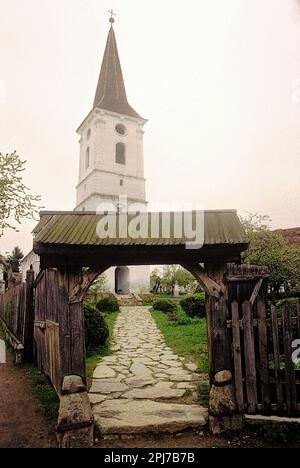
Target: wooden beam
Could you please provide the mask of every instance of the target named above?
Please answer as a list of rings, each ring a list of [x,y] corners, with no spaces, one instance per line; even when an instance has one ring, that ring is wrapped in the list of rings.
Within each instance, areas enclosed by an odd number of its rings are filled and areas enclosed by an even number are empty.
[[[243,247],[239,245],[230,246],[226,245],[217,245],[205,246],[201,249],[195,250],[189,250],[179,245],[126,245],[112,246],[98,245],[100,246],[90,245],[80,246],[66,245],[60,246],[48,244],[36,244],[35,251],[41,258],[41,268],[43,269],[68,265],[73,266],[91,267],[96,268],[100,265],[107,264],[110,266],[144,265],[171,264],[196,264],[210,262],[212,261],[224,264],[228,262],[238,262],[240,259],[240,253]]]
[[[70,304],[74,304],[80,302],[82,302],[86,293],[90,287],[97,278],[99,276],[106,271],[110,267],[106,265],[95,269],[90,269],[84,272],[83,273],[81,278],[78,283],[73,285],[72,289],[70,291]]]
[[[186,264],[181,264],[184,268],[191,272],[203,287],[206,293],[210,296],[214,297],[218,299],[225,294],[226,290],[225,285],[217,282],[214,278],[212,278],[206,270],[199,264],[192,264],[194,265]]]
[[[263,277],[262,279],[259,280],[255,286],[255,287],[251,296],[250,301],[251,305],[253,306],[258,297],[260,291],[264,281]]]
[[[270,275],[269,274],[266,274],[262,275],[246,275],[242,276],[234,275],[227,275],[226,278],[227,282],[244,282],[257,281],[262,278],[264,279],[268,279]]]

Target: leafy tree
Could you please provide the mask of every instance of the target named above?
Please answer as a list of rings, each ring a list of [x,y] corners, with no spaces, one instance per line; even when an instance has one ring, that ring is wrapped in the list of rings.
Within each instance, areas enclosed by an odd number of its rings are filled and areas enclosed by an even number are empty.
[[[162,277],[161,272],[157,267],[156,269],[152,271],[150,278],[151,283],[153,292],[158,293],[162,282]]]
[[[108,288],[108,281],[107,276],[104,272],[96,279],[90,289],[90,291],[93,296],[93,300],[95,304],[96,304],[98,300],[102,293],[104,293]]]
[[[278,293],[281,289],[290,290],[300,282],[300,249],[290,245],[288,241],[280,234],[270,229],[270,218],[267,216],[263,216],[256,214],[250,214],[247,218],[243,218],[242,221],[250,242],[249,250],[244,253],[243,258],[244,263],[264,266],[268,267],[270,275],[269,284],[272,291]]]
[[[31,195],[29,190],[23,182],[22,175],[25,169],[26,161],[21,161],[16,152],[4,155],[0,152],[0,236],[2,236],[5,229],[12,229],[16,230],[16,227],[12,224],[13,220],[20,224],[22,218],[34,218],[41,207],[40,207],[35,204],[40,201],[40,197]]]
[[[169,289],[173,291],[176,284],[176,274],[178,267],[175,265],[164,265],[162,269],[162,284],[166,286],[168,290]]]
[[[8,256],[8,260],[13,272],[15,273],[19,273],[20,269],[20,261],[24,256],[23,252],[21,250],[17,245],[13,250],[11,254]]]
[[[185,269],[181,267],[179,267],[176,272],[176,282],[179,286],[186,287],[186,288],[194,284],[196,281],[194,277],[190,272]]]
[[[175,285],[177,284],[180,286],[187,288],[195,289],[197,285],[197,282],[191,273],[186,270],[180,266],[174,265],[166,265],[160,269],[156,269],[152,272],[151,279],[153,286],[153,291],[157,293],[161,285],[165,286],[167,290],[174,291]]]

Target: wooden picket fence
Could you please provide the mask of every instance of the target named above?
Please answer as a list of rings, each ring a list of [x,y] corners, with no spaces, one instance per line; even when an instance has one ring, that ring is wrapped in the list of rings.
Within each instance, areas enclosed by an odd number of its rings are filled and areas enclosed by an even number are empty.
[[[264,301],[258,301],[254,303],[250,301],[246,301],[241,305],[234,301],[231,306],[231,318],[227,323],[227,327],[231,330],[236,394],[238,408],[241,413],[286,416],[295,416],[300,414],[300,366],[294,363],[293,354],[297,357],[297,348],[299,349],[300,329],[300,301],[299,299],[294,310],[286,301],[281,307],[276,308],[273,304],[268,311]]]
[[[25,301],[26,287],[25,283],[9,290],[4,294],[0,294],[0,315],[1,319],[8,328],[9,330],[20,343],[23,343],[24,341],[25,317],[24,319],[26,302]]]
[[[33,356],[33,331],[34,309],[33,305],[34,277],[34,272],[30,270],[27,273],[26,282],[10,289],[6,292],[0,295],[0,319],[4,329],[7,338],[10,342],[16,352],[16,362],[20,362],[25,358],[29,361]]]

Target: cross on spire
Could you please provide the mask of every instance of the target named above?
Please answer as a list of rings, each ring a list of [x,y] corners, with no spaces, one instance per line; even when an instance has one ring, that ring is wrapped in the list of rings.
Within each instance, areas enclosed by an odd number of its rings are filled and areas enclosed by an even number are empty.
[[[113,10],[111,10],[107,12],[111,15],[111,16],[109,20],[112,25],[115,21],[114,18],[115,15],[116,17],[116,15]]]

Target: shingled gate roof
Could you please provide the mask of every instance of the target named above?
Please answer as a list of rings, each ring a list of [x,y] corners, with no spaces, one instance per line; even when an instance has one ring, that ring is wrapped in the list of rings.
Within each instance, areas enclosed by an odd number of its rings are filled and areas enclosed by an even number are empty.
[[[175,237],[171,228],[171,236],[165,239],[160,232],[159,238],[147,238],[133,239],[129,237],[125,238],[109,238],[103,239],[98,237],[96,229],[98,223],[104,215],[97,214],[96,212],[42,212],[40,221],[34,230],[35,238],[35,244],[85,245],[95,246],[100,245],[120,245],[124,246],[129,245],[183,245],[190,241],[185,235],[180,238]],[[231,210],[229,211],[206,211],[204,214],[204,245],[233,245],[248,244],[247,238],[236,211]],[[136,216],[128,214],[128,224]],[[149,219],[149,233],[151,225],[151,213],[148,213]],[[171,213],[171,225],[174,218],[174,213]],[[194,218],[197,215],[193,213]]]

